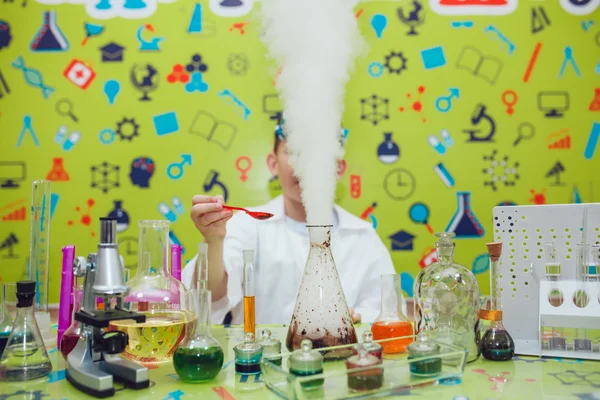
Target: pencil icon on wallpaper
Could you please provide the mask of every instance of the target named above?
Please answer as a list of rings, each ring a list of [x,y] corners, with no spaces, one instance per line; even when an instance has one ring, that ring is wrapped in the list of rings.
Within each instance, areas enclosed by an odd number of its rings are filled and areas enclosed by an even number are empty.
[[[541,42],[537,42],[532,54],[523,78],[523,82],[527,83],[529,80],[534,66],[537,60],[537,58],[542,47],[542,43]]]

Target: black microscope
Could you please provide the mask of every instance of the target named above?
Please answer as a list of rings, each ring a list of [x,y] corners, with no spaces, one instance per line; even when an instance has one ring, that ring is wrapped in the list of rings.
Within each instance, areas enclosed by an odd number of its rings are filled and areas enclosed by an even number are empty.
[[[490,142],[495,134],[496,128],[495,122],[491,116],[486,113],[486,106],[481,103],[477,104],[473,113],[471,117],[471,122],[474,127],[479,125],[482,121],[486,121],[491,125],[487,134],[482,134],[482,129],[469,129],[471,130],[464,129],[463,132],[470,135],[468,142]]]

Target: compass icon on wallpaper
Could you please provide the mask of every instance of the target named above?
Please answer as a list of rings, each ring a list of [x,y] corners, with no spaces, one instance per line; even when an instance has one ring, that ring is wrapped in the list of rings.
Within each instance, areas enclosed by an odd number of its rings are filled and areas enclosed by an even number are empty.
[[[398,168],[389,172],[384,179],[384,187],[386,192],[389,197],[395,200],[404,200],[410,197],[414,193],[416,185],[414,176],[409,170]]]

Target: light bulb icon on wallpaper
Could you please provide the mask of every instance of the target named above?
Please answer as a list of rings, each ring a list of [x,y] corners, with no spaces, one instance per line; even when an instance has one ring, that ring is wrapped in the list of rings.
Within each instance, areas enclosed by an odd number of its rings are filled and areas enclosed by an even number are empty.
[[[377,37],[379,39],[381,38],[385,29],[387,25],[387,18],[385,15],[381,14],[377,14],[372,17],[371,21],[371,25],[374,30]]]
[[[377,152],[378,159],[385,164],[393,164],[399,159],[400,155],[400,149],[398,145],[392,140],[392,133],[386,132],[384,135],[384,140],[379,146]]]
[[[105,82],[104,89],[103,88],[105,95],[106,95],[110,105],[113,105],[116,98],[116,97],[120,91],[120,85],[118,81],[114,80],[109,80]]]

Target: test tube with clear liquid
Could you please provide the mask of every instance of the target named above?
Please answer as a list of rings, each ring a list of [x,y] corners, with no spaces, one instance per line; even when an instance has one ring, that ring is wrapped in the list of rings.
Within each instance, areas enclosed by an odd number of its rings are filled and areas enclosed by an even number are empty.
[[[559,287],[559,283],[561,272],[561,265],[558,251],[557,250],[555,242],[548,242],[543,244],[545,259],[545,273],[548,280],[551,284],[551,289],[548,295],[548,301],[555,307],[561,306],[565,298]],[[562,328],[552,327],[551,335],[548,339],[548,350],[566,350],[566,340],[564,337],[564,333]]]
[[[590,299],[588,295],[590,275],[590,269],[592,268],[593,258],[592,245],[585,243],[581,243],[577,245],[576,260],[576,275],[577,289],[573,296],[573,301],[578,308],[586,307]],[[587,329],[576,327],[576,334],[573,345],[573,350],[575,351],[592,352],[592,341],[587,338]]]
[[[50,315],[48,307],[49,285],[49,257],[50,235],[50,216],[51,180],[34,180],[32,184],[32,200],[30,220],[30,248],[29,271],[29,279],[36,282],[35,312],[35,316],[43,338],[44,342],[50,342],[55,340],[50,330]]]

